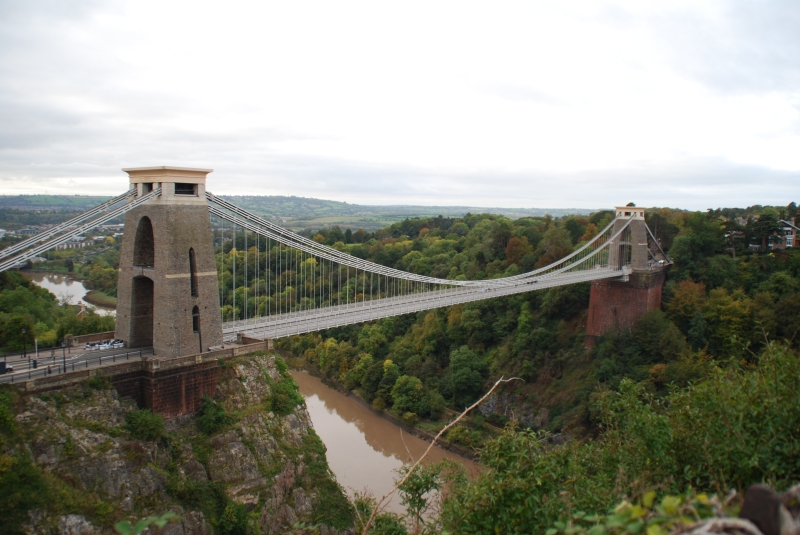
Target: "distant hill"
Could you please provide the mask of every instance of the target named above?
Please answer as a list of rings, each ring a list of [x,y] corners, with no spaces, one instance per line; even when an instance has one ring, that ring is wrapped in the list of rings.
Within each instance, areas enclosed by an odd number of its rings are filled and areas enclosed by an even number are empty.
[[[588,214],[595,210],[571,208],[561,209],[531,208],[504,208],[457,206],[375,205],[360,205],[336,201],[290,196],[219,196],[257,214],[270,219],[290,229],[321,228],[337,225],[343,228],[356,229],[360,227],[370,232],[407,218],[433,216],[459,217],[469,213],[492,213],[506,216],[513,219],[549,214],[556,217],[572,214]],[[82,211],[94,207],[110,198],[102,196],[64,195],[2,195],[0,199],[0,210],[5,209],[25,211]]]
[[[107,196],[93,196],[75,195],[71,196],[63,195],[17,195],[13,196],[5,195],[0,195],[0,208],[6,208],[24,210],[86,210],[95,206],[111,198]]]
[[[337,225],[343,228],[356,229],[360,227],[370,232],[406,218],[436,216],[460,217],[468,213],[490,213],[502,215],[514,219],[548,214],[557,217],[573,214],[588,214],[597,210],[570,208],[563,209],[527,208],[474,207],[464,206],[372,205],[360,205],[343,202],[291,196],[230,196],[220,195],[225,199],[258,215],[268,217],[289,229],[321,228]]]

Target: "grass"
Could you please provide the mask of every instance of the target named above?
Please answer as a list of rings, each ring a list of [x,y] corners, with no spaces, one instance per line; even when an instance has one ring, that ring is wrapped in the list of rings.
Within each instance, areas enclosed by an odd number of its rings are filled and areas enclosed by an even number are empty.
[[[319,502],[314,512],[314,521],[326,524],[339,529],[345,529],[354,525],[354,510],[352,505],[346,497],[344,489],[335,481],[328,467],[325,452],[325,447],[318,435],[311,428],[308,434],[304,436],[301,450],[307,464],[303,484],[305,488],[314,490],[317,494]]]
[[[117,298],[106,294],[98,290],[93,290],[86,294],[86,295],[83,299],[87,302],[94,305],[109,308],[115,308],[117,305]]]

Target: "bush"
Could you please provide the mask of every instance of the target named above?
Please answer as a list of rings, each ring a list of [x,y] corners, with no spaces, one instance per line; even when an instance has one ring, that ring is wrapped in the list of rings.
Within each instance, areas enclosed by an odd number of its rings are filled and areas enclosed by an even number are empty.
[[[271,395],[269,399],[269,408],[278,415],[284,416],[293,411],[295,407],[303,402],[303,398],[293,380],[290,378],[284,378],[271,386]]]
[[[204,433],[209,435],[214,433],[227,425],[231,422],[231,418],[217,402],[208,396],[204,396],[203,400],[195,418],[195,423],[199,430]]]
[[[781,490],[800,479],[800,441],[796,440],[800,422],[800,398],[796,385],[800,370],[800,357],[785,348],[772,344],[759,356],[757,368],[714,370],[706,381],[672,393],[660,400],[647,393],[644,386],[624,379],[618,392],[603,392],[596,396],[603,432],[598,439],[583,443],[572,441],[558,447],[546,447],[545,434],[511,429],[485,446],[481,458],[486,470],[474,481],[453,487],[445,502],[442,514],[443,525],[454,533],[490,532],[543,533],[570,509],[600,514],[623,498],[637,499],[639,489],[657,488],[676,495],[691,487],[700,492],[726,492],[731,486],[741,491],[759,481]],[[462,440],[467,434],[455,427],[448,435],[448,441]]]
[[[417,423],[418,419],[418,415],[412,412],[406,412],[404,413],[403,413],[401,418],[402,420],[406,425],[413,426]]]
[[[0,433],[10,433],[15,430],[14,407],[17,395],[15,391],[9,385],[4,385],[0,387]]]
[[[86,381],[86,385],[91,389],[96,390],[106,390],[112,387],[111,383],[105,376],[97,374],[99,375],[95,375]]]
[[[142,409],[130,412],[125,417],[125,429],[130,433],[132,437],[142,440],[153,441],[162,437],[165,433],[163,416],[155,414],[149,409]]]
[[[0,454],[0,516],[3,520],[0,532],[5,533],[22,533],[18,529],[21,523],[29,519],[28,511],[45,505],[48,501],[48,494],[46,485],[40,474],[31,462],[27,452],[20,451],[15,455]]]

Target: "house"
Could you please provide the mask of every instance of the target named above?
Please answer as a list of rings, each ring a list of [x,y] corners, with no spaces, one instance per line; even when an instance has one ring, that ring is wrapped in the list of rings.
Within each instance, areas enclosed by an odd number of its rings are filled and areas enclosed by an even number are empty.
[[[800,228],[793,223],[785,220],[779,220],[779,224],[782,226],[783,240],[779,243],[775,243],[771,244],[771,249],[776,250],[791,248],[798,245],[798,233],[800,233]]]
[[[83,236],[75,236],[65,243],[56,246],[56,250],[72,249],[79,248],[83,248],[89,246],[96,245],[97,238],[89,239]]]

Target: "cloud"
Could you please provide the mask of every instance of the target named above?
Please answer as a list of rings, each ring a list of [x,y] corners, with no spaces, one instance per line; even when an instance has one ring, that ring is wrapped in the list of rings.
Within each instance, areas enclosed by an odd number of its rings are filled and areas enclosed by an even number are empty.
[[[722,205],[785,204],[800,197],[800,45],[797,3],[683,2],[655,5],[623,1],[575,4],[511,2],[489,7],[459,3],[408,3],[399,8],[356,2],[304,6],[276,3],[160,3],[143,0],[136,2],[49,3],[7,2],[0,4],[0,189],[2,193],[47,192],[116,194],[127,186],[121,167],[172,165],[215,168],[208,188],[218,194],[289,194],[371,204],[416,204],[527,207],[601,207],[623,202],[703,208]]]

